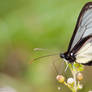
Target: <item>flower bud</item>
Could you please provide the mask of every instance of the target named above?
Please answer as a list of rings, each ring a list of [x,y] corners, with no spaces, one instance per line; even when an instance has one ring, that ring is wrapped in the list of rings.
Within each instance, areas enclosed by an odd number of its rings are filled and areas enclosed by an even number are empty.
[[[81,81],[82,79],[83,81],[83,77],[82,73],[78,73],[77,76],[77,80]]]
[[[58,82],[63,83],[65,79],[64,76],[61,75],[57,75],[56,80],[57,78]]]
[[[74,83],[74,79],[72,78],[68,78],[67,83],[69,84],[73,84]]]

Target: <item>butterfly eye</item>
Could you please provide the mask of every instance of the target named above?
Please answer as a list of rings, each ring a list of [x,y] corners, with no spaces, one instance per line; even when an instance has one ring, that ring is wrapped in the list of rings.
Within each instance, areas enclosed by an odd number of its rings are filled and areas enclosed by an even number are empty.
[[[73,56],[73,53],[69,54],[72,56]]]

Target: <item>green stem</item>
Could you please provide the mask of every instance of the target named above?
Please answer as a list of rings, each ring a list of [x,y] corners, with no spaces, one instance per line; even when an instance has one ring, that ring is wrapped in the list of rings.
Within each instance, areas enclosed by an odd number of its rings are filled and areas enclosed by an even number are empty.
[[[71,89],[72,92],[73,90],[72,86],[68,85],[65,81],[64,84],[70,89]]]
[[[72,66],[69,67],[72,73],[74,81],[74,84],[72,92],[77,92],[77,83],[76,78],[77,72],[76,67]]]
[[[77,84],[76,77],[77,71],[73,71],[73,74],[72,72],[74,79],[74,87],[75,91],[73,92],[77,92]]]

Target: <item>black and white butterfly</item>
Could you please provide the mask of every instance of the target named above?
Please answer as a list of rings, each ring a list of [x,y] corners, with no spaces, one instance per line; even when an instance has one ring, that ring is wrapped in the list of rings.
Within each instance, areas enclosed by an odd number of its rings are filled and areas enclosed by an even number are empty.
[[[86,3],[82,9],[78,18],[77,23],[74,30],[71,40],[69,44],[68,50],[64,53],[59,55],[61,56],[60,57],[71,63],[76,62],[80,64],[88,65],[92,65],[92,2],[87,2],[89,3]]]

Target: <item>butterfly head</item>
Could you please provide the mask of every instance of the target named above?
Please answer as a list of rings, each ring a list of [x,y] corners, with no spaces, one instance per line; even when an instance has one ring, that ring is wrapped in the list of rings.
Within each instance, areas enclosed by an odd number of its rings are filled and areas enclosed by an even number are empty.
[[[65,52],[66,53],[62,53],[61,52],[60,57],[70,62],[71,63],[75,61],[75,57],[73,53],[69,53]]]

